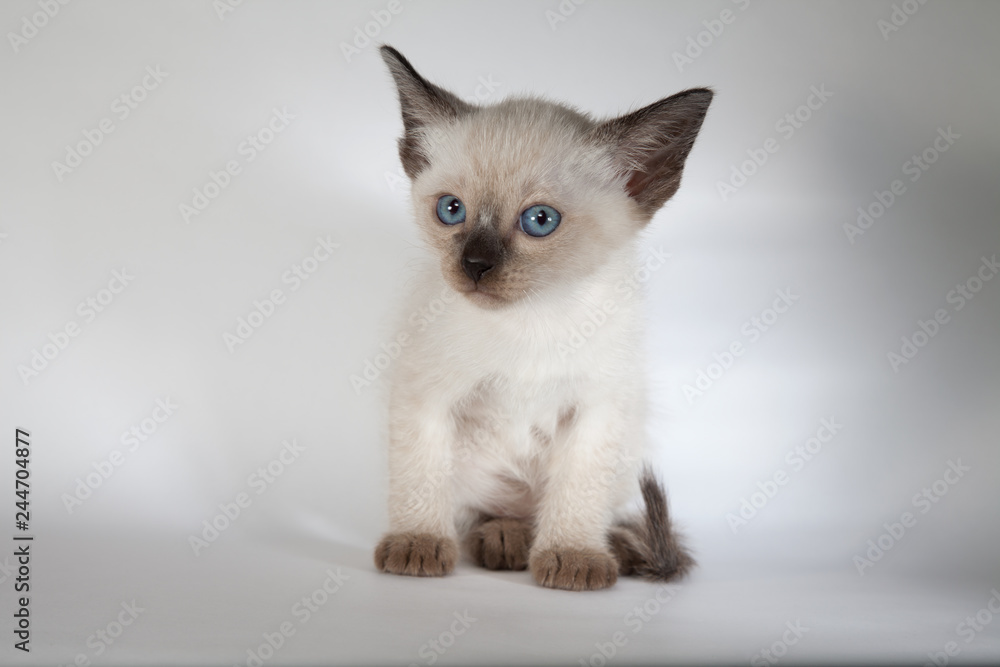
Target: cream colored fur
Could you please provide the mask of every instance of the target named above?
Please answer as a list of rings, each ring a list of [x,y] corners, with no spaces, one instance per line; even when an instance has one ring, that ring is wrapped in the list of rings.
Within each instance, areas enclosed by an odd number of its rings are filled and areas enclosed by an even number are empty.
[[[608,533],[638,491],[637,481],[645,447],[646,398],[640,299],[625,284],[635,271],[637,238],[655,210],[676,188],[681,166],[704,114],[705,101],[693,129],[667,117],[651,130],[647,122],[602,124],[560,105],[536,99],[509,100],[489,107],[471,107],[419,78],[402,56],[391,50],[385,56],[399,88],[406,126],[400,152],[412,178],[413,215],[436,260],[416,277],[410,308],[428,304],[443,293],[457,296],[426,326],[401,325],[410,341],[390,372],[390,536],[426,535],[451,545],[481,516],[521,518],[533,527],[532,553],[586,553],[611,558]],[[477,283],[461,270],[463,246],[473,234],[486,234],[504,246],[503,260],[487,278]],[[562,214],[561,224],[549,237],[535,238],[517,228],[519,213],[534,204],[550,205]],[[438,220],[435,205],[443,193],[460,197],[467,209],[467,222],[449,227]],[[664,160],[678,165],[658,181],[663,192],[643,191],[639,179],[654,176]],[[390,572],[423,573],[418,562],[410,567],[384,566]],[[668,135],[673,127],[679,128],[674,147],[653,131]],[[597,588],[614,582],[602,583],[558,587]],[[440,574],[451,568],[448,563],[425,573]],[[376,559],[383,566],[385,542]]]

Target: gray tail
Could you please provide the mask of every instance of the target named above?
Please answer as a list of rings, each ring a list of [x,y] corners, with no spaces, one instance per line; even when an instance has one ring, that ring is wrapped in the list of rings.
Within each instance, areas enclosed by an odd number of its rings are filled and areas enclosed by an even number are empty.
[[[665,582],[682,579],[696,563],[673,526],[670,519],[665,491],[649,467],[644,467],[640,475],[640,487],[645,506],[644,516],[616,524],[610,531],[609,538],[611,548],[619,562],[620,574],[638,576],[652,581]]]

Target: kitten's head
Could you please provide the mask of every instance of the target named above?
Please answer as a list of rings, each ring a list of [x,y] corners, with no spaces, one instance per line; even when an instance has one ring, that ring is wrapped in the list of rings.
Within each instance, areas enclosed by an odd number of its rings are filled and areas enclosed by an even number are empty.
[[[592,274],[637,233],[678,189],[684,164],[713,96],[709,89],[690,89],[618,118],[597,122],[565,106],[533,98],[510,99],[488,106],[472,105],[422,78],[400,53],[386,45],[380,50],[396,82],[405,130],[398,144],[403,167],[412,182],[412,196],[418,224],[438,254],[446,282],[481,307],[497,308],[549,290],[565,288]]]

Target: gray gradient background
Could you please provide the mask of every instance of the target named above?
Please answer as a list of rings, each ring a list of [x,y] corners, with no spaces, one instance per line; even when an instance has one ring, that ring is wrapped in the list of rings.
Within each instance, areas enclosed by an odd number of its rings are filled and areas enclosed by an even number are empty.
[[[465,609],[477,620],[437,662],[581,663],[621,629],[629,639],[610,662],[749,662],[796,621],[810,629],[780,662],[922,662],[954,640],[964,661],[1000,661],[1000,617],[966,643],[956,628],[1000,587],[1000,413],[1000,280],[991,281],[958,313],[945,297],[1000,249],[999,4],[930,1],[885,40],[877,24],[893,13],[892,3],[729,2],[671,3],[587,2],[552,29],[546,15],[558,2],[409,3],[374,39],[395,45],[429,78],[472,100],[482,78],[499,84],[491,99],[520,92],[541,93],[600,115],[618,114],[688,87],[711,84],[718,92],[675,199],[655,218],[644,242],[671,255],[647,281],[654,462],[667,481],[674,509],[702,565],[635,634],[624,618],[655,595],[655,586],[627,579],[608,592],[577,594],[539,589],[525,573],[489,573],[465,564],[444,580],[418,580],[376,575],[369,554],[385,525],[384,421],[380,382],[357,393],[349,382],[385,344],[407,279],[424,255],[412,226],[395,150],[400,124],[394,90],[374,45],[347,61],[340,48],[387,3],[247,2],[220,19],[210,2],[72,2],[15,53],[6,37],[0,51],[0,430],[9,444],[0,460],[0,485],[12,488],[14,429],[27,428],[32,437],[33,649],[28,657],[11,648],[13,595],[8,547],[0,551],[0,664],[69,664],[80,654],[98,664],[246,664],[247,652],[288,619],[297,631],[265,664],[428,664],[419,650]],[[306,451],[198,557],[187,542],[293,437]],[[835,417],[844,428],[737,533],[725,517],[786,464],[785,453],[814,435],[822,418]],[[60,329],[124,266],[135,280],[36,377],[23,383],[17,370]],[[690,383],[787,287],[800,299],[693,404],[682,391]],[[289,300],[232,354],[221,336],[275,287]],[[185,225],[177,208],[232,158],[244,169],[204,212]],[[911,362],[894,372],[886,357],[940,307],[952,318]],[[896,178],[908,189],[870,229],[850,243],[842,227]],[[50,166],[106,116],[116,129],[61,183]],[[918,521],[863,577],[852,561],[906,510]],[[716,185],[771,136],[781,148],[725,202]],[[125,462],[71,514],[60,499],[116,449]],[[327,235],[341,247],[294,293],[280,277]],[[241,141],[264,126],[277,106],[296,117],[251,164],[236,153]],[[167,396],[181,407],[134,453],[118,440]],[[961,136],[916,183],[902,173],[902,165],[948,127]],[[299,624],[291,605],[323,584],[331,566],[350,578],[307,623]],[[681,72],[672,57],[726,8],[736,19]],[[169,74],[125,120],[112,115],[111,102],[140,82],[148,65]],[[132,599],[146,610],[101,656],[87,642]],[[911,501],[958,459],[972,469],[925,515]],[[813,85],[834,95],[788,140],[774,124],[805,102]],[[2,32],[18,31],[37,3],[19,0],[0,7]],[[3,541],[13,533],[13,497],[5,491]]]

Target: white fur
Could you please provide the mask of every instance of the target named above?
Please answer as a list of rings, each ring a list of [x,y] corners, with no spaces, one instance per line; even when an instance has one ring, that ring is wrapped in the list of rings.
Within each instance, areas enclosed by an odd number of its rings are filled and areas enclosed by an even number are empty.
[[[429,305],[444,294],[449,305],[433,319],[405,329],[410,338],[392,373],[390,399],[390,533],[376,551],[378,565],[397,572],[419,573],[424,559],[436,561],[423,571],[444,572],[453,564],[454,541],[483,515],[527,520],[534,530],[529,559],[539,563],[535,579],[557,587],[590,588],[612,583],[609,531],[625,504],[635,494],[644,445],[645,396],[639,303],[631,286],[637,234],[679,186],[682,168],[712,98],[709,89],[691,89],[624,116],[600,123],[565,106],[534,98],[513,99],[482,107],[470,105],[421,78],[401,54],[385,46],[381,51],[397,84],[404,125],[399,155],[411,180],[415,222],[439,263],[419,275],[413,306]],[[544,237],[532,237],[517,225],[521,213],[539,203],[559,211],[562,222]],[[462,200],[467,217],[448,225],[437,218],[436,204],[444,194]],[[662,548],[645,564],[667,577],[677,554]],[[559,573],[560,552],[606,555]],[[661,520],[650,528],[669,534],[665,506],[650,508]],[[407,535],[438,538],[419,546]],[[446,556],[425,546],[446,544]]]
[[[458,531],[476,512],[533,519],[538,530],[533,550],[557,547],[606,550],[606,534],[618,510],[634,495],[644,441],[644,388],[640,349],[641,321],[637,296],[621,287],[633,270],[634,245],[626,242],[602,268],[576,285],[568,299],[565,293],[533,295],[501,309],[483,309],[458,294],[432,322],[405,331],[413,338],[393,371],[390,402],[390,530],[424,532],[456,538]],[[415,304],[426,304],[450,289],[436,269],[420,275]],[[593,331],[588,313],[603,313],[607,320]],[[559,418],[571,410],[576,418],[559,427]],[[593,334],[580,345],[581,331]]]

